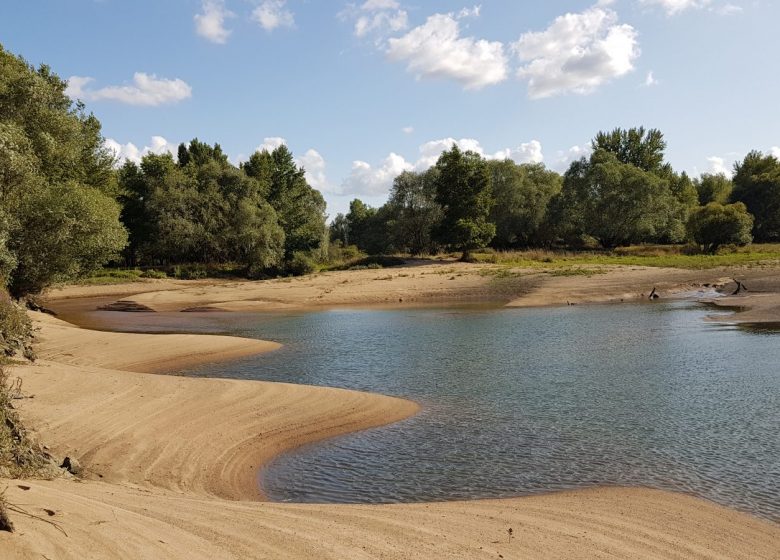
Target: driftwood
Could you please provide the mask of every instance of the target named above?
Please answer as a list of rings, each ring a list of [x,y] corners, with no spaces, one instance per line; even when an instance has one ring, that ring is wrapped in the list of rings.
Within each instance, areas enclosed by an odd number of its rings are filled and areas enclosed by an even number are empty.
[[[748,289],[745,285],[745,284],[735,279],[732,279],[735,283],[737,286],[736,290],[730,295],[737,295],[741,293],[743,291],[747,292],[749,290]]]
[[[650,300],[655,300],[660,298],[659,294],[657,293],[657,289],[658,288],[654,287],[648,298]]]

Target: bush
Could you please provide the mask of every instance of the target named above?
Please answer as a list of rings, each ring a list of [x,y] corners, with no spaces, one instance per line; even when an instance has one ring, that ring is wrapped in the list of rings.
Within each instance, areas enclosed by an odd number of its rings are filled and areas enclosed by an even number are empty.
[[[11,357],[21,352],[24,357],[33,360],[35,356],[32,346],[33,332],[32,322],[23,308],[12,300],[6,292],[0,292],[0,353],[5,357]]]
[[[746,205],[739,203],[724,205],[714,202],[696,209],[691,214],[687,226],[689,236],[699,244],[704,252],[715,254],[722,245],[745,245],[752,242],[753,216],[747,212]]]
[[[173,267],[173,276],[178,279],[187,280],[205,279],[208,275],[208,271],[203,265],[196,264],[192,265],[178,265]]]
[[[140,277],[148,279],[164,279],[169,277],[166,272],[161,270],[149,269],[141,273]]]
[[[294,252],[291,260],[285,264],[285,268],[284,269],[287,274],[295,276],[300,276],[312,273],[316,270],[316,265],[313,259],[307,254],[303,252]]]

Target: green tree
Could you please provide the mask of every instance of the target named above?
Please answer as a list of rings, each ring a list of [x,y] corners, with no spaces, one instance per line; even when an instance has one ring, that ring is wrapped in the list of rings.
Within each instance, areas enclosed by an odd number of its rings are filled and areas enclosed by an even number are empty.
[[[390,232],[390,225],[391,215],[386,205],[378,209],[369,206],[358,199],[354,199],[350,204],[350,210],[346,217],[349,236],[349,243],[357,246],[360,250],[373,255],[384,254],[389,252],[393,249]]]
[[[565,175],[560,203],[563,207],[559,211],[570,235],[575,232],[593,236],[604,246],[609,248],[638,242],[657,241],[668,233],[670,224],[677,208],[677,201],[672,193],[667,181],[634,165],[621,162],[613,153],[597,149],[588,160],[584,159],[572,164]]]
[[[497,247],[504,248],[523,246],[540,243],[542,239],[542,228],[547,215],[550,202],[560,191],[562,186],[562,178],[558,173],[548,170],[541,164],[526,164],[518,165],[510,160],[488,162],[495,201],[491,214],[491,221],[496,225],[496,236],[492,243]]]
[[[657,174],[662,174],[666,165],[664,162],[666,142],[660,130],[656,129],[647,130],[643,127],[625,129],[617,128],[610,132],[599,132],[592,142],[593,151],[603,150],[614,154],[619,162],[632,165],[644,171]]]
[[[66,84],[46,66],[35,68],[0,47],[0,218],[0,236],[3,240],[0,255],[11,291],[17,296],[39,291],[53,282],[73,279],[114,258],[126,242],[126,234],[118,221],[119,209],[113,198],[116,194],[112,154],[105,148],[98,120],[79,103],[74,104],[65,93]]]
[[[434,167],[424,172],[404,171],[394,181],[387,205],[391,219],[389,224],[392,234],[393,244],[398,250],[414,254],[434,253],[437,249],[433,234],[442,217],[441,207],[436,201],[436,182],[438,169]]]
[[[693,211],[688,223],[688,232],[692,239],[701,246],[704,251],[714,254],[720,246],[732,244],[739,245],[746,245],[752,241],[751,231],[753,227],[753,217],[749,214],[745,205],[741,203],[723,205],[717,202],[712,202]]]
[[[751,151],[743,161],[736,164],[731,197],[731,202],[743,202],[755,219],[753,235],[757,242],[775,242],[780,241],[780,161],[772,155],[765,155],[757,151]]]
[[[699,204],[703,206],[713,202],[724,204],[728,203],[730,197],[733,189],[733,182],[722,173],[720,174],[702,174],[700,178],[696,179],[694,182],[698,197]]]
[[[494,238],[496,227],[488,219],[494,202],[487,163],[480,155],[471,151],[462,152],[456,144],[451,149],[441,154],[436,165],[438,176],[435,181],[437,202],[442,208],[442,219],[436,230],[435,235],[440,244],[463,252],[462,259],[467,261],[472,250],[485,246]]]

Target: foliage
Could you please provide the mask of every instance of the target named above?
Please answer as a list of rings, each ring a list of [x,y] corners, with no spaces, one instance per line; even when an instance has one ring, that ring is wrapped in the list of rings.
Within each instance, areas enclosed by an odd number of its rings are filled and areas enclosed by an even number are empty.
[[[294,276],[300,276],[312,273],[317,269],[316,264],[309,254],[299,251],[294,253],[291,259],[286,263],[284,271],[286,274]]]
[[[12,300],[6,292],[0,290],[0,358],[11,357],[20,352],[27,359],[35,359],[35,354],[32,347],[33,337],[33,329],[32,322],[23,308]]]
[[[727,266],[750,266],[766,264],[777,265],[780,261],[780,244],[770,245],[751,245],[735,250],[719,252],[715,254],[702,254],[698,252],[689,252],[687,247],[679,245],[656,245],[625,247],[607,251],[584,251],[580,252],[539,250],[515,251],[485,253],[477,252],[473,257],[479,262],[507,265],[519,268],[550,270],[575,266],[641,266],[688,269],[706,269]]]
[[[715,253],[722,245],[746,245],[752,241],[751,233],[753,226],[753,217],[748,213],[744,204],[740,203],[725,205],[716,202],[712,202],[697,209],[693,212],[688,223],[688,230],[690,235],[702,248],[706,253]]]
[[[464,261],[472,250],[485,246],[494,238],[496,229],[495,225],[488,220],[490,211],[494,203],[490,178],[486,162],[480,155],[470,151],[463,152],[454,144],[451,149],[442,153],[436,165],[438,172],[435,182],[436,192],[436,201],[442,208],[442,219],[436,229],[435,235],[440,244],[463,252]]]
[[[772,155],[765,155],[757,151],[751,151],[743,161],[736,164],[733,180],[733,191],[731,195],[731,202],[743,202],[748,210],[755,218],[753,233],[755,240],[759,242],[771,242],[780,241],[780,161]]]
[[[439,171],[434,167],[424,172],[404,171],[394,181],[387,205],[391,219],[389,227],[394,246],[397,250],[415,255],[436,253],[437,245],[434,240],[433,231],[442,218],[442,210],[436,199],[436,183]]]
[[[593,153],[602,150],[613,154],[618,161],[627,165],[632,165],[645,172],[657,174],[665,174],[664,154],[666,147],[666,142],[660,130],[654,129],[647,130],[643,127],[624,129],[617,128],[610,132],[599,132],[592,142]]]
[[[702,174],[700,178],[696,179],[694,182],[700,205],[704,206],[712,202],[723,204],[728,203],[730,197],[733,189],[733,185],[732,180],[722,174]]]
[[[355,199],[350,204],[350,210],[345,219],[349,242],[358,247],[361,251],[371,254],[382,254],[390,252],[394,249],[392,244],[390,218],[391,220],[391,209],[386,205],[378,209],[368,206],[359,199]]]
[[[118,220],[119,208],[112,199],[116,189],[112,166],[113,157],[104,146],[99,123],[94,116],[86,114],[81,104],[74,104],[65,93],[66,84],[46,66],[36,69],[0,47],[0,272],[15,296],[38,292],[52,283],[81,276],[115,257],[125,243],[126,235]]]
[[[496,236],[492,245],[502,248],[525,246],[542,243],[546,236],[543,229],[550,202],[560,191],[562,186],[562,178],[557,172],[547,170],[542,164],[530,164],[518,165],[510,160],[488,162],[495,202],[491,215],[491,220],[496,226]]]

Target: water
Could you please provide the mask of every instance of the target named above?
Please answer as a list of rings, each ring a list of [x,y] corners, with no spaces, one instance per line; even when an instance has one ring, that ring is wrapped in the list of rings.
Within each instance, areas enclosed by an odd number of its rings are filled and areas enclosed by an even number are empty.
[[[305,502],[399,502],[503,497],[605,484],[634,485],[684,491],[778,521],[780,513],[780,335],[770,330],[746,330],[703,321],[712,311],[689,303],[599,306],[522,310],[473,308],[469,309],[335,310],[302,313],[225,316],[210,320],[235,334],[277,340],[287,346],[269,355],[199,369],[195,374],[353,388],[411,398],[423,404],[422,414],[392,425],[310,445],[277,458],[260,473],[261,487],[272,500]]]

